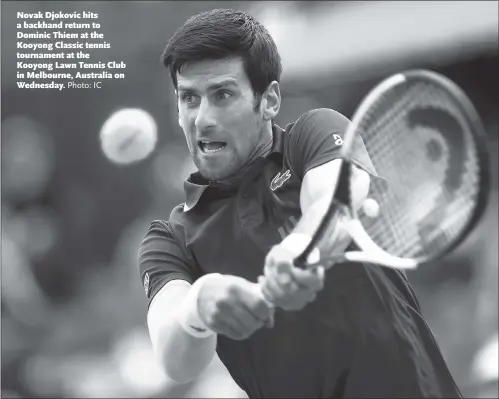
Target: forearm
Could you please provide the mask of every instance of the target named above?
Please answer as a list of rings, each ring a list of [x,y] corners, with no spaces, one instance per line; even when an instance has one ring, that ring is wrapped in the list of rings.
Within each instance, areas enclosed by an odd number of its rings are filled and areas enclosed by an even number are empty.
[[[296,233],[302,233],[312,235],[316,230],[328,209],[330,205],[333,194],[334,183],[328,187],[322,188],[315,193],[315,195],[307,193],[301,193],[302,197],[308,198],[304,202],[302,199],[302,215],[293,232]],[[363,204],[368,195],[370,184],[370,176],[364,171],[353,165],[351,188],[351,199],[354,209],[358,210]]]
[[[306,204],[302,210],[302,216],[292,232],[292,234],[299,234],[311,237],[315,234],[331,203],[331,199],[333,195],[332,189],[327,188],[322,190],[317,190],[317,194],[314,199],[312,195],[305,193],[304,197],[308,200],[301,202]],[[341,217],[329,224],[328,229],[325,235],[328,239],[321,243],[321,249],[341,251],[345,249],[350,243],[349,236],[341,227]],[[353,207],[357,210],[361,207],[367,197],[369,191],[370,181],[369,175],[364,171],[354,167],[353,173],[352,194],[352,199]],[[338,213],[334,216],[340,215]]]
[[[325,214],[330,204],[329,198],[323,197],[315,201],[305,210],[297,224],[291,233],[299,233],[304,234],[308,236],[313,236]]]
[[[175,318],[169,325],[165,325],[158,338],[156,346],[156,350],[165,371],[169,378],[179,383],[185,383],[197,378],[208,366],[214,358],[216,346],[216,335],[203,338],[194,337],[187,333]]]
[[[189,308],[192,307],[194,291],[192,286],[187,282],[182,280],[175,280],[168,283],[154,298],[149,310],[147,320],[150,336],[155,354],[166,373],[171,379],[177,382],[187,382],[195,378],[207,367],[214,357],[216,345],[216,334],[205,337],[196,337],[188,333],[185,328],[186,316],[190,312]]]

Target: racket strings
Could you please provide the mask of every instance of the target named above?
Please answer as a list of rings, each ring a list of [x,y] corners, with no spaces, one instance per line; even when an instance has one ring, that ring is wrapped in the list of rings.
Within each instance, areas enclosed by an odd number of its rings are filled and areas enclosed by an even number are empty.
[[[382,209],[386,224],[377,223],[378,231],[369,231],[376,239],[384,241],[385,246],[399,253],[405,253],[407,248],[412,248],[414,244],[410,238],[414,236],[409,229],[410,224],[401,222],[404,216],[403,207],[393,207],[394,204],[401,204],[411,193],[411,187],[403,184],[403,180],[408,178],[411,174],[411,170],[418,158],[415,145],[396,146],[398,142],[396,135],[400,133],[400,128],[392,125],[399,120],[394,120],[393,115],[404,115],[407,108],[406,101],[401,101],[392,97],[399,95],[395,91],[378,103],[379,107],[374,107],[370,119],[366,119],[366,125],[371,126],[368,138],[376,133],[376,140],[367,141],[366,145],[377,170],[380,175],[387,177],[391,188],[396,186],[397,190],[392,189],[387,193],[388,197],[384,200],[392,205],[389,213]],[[391,108],[382,108],[388,104],[396,104]],[[397,173],[392,173],[395,165]]]
[[[392,212],[389,218],[385,218],[386,223],[384,225],[380,223],[379,226],[383,226],[383,230],[374,232],[371,234],[385,242],[384,248],[399,255],[414,256],[420,251],[424,249],[422,243],[425,247],[436,237],[442,238],[442,233],[448,233],[446,235],[449,241],[458,234],[462,227],[459,223],[467,218],[465,204],[461,204],[461,208],[450,217],[448,213],[438,212],[439,208],[433,204],[433,210],[426,212],[426,215],[420,215],[417,221],[413,219],[414,211],[409,210],[405,213],[397,212]],[[426,208],[420,205],[418,208],[413,208],[419,213]],[[435,190],[427,189],[429,197]],[[391,230],[386,230],[387,223]],[[387,200],[393,204],[393,199]],[[392,235],[386,235],[388,231]],[[445,214],[445,218],[440,217]],[[421,222],[426,219],[426,223]],[[439,233],[437,236],[433,233]],[[404,209],[403,205],[400,209]],[[441,244],[445,245],[445,241]],[[424,195],[420,190],[423,197]]]
[[[384,190],[374,179],[370,196],[380,204],[380,217],[373,223],[365,220],[364,226],[375,242],[389,252],[397,256],[410,257],[424,256],[439,251],[461,232],[473,209],[475,196],[479,190],[477,152],[466,122],[448,94],[436,86],[418,83],[410,86],[391,90],[375,103],[359,128],[369,154],[378,173],[388,181],[388,190]]]
[[[394,199],[389,197],[388,201],[391,206],[391,211],[385,219],[385,224],[379,223],[377,231],[372,229],[371,233],[375,240],[384,242],[384,246],[389,252],[398,254],[400,256],[415,256],[421,251],[425,249],[422,244],[426,247],[433,239],[437,237],[445,241],[440,243],[444,245],[458,235],[467,217],[471,207],[468,201],[459,201],[459,205],[454,212],[442,212],[441,208],[444,204],[440,205],[436,204],[432,205],[432,209],[428,209],[425,215],[419,214],[426,211],[424,205],[410,204],[406,206],[400,206],[398,210],[393,205]],[[419,197],[430,197],[440,188],[436,187],[432,188],[427,187],[426,190],[419,189]],[[398,191],[402,195],[414,195],[407,190],[403,190],[406,192]],[[414,220],[413,216],[415,211],[419,215],[418,220]],[[386,212],[386,206],[384,206],[383,212]],[[405,214],[400,210],[406,210]],[[421,222],[426,220],[426,224]],[[395,201],[399,201],[398,197]]]

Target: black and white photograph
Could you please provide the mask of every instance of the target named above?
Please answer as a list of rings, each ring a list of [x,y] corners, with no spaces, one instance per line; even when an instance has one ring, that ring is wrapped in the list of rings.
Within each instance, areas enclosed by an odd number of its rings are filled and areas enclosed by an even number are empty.
[[[1,398],[30,398],[499,398],[498,346],[499,342],[498,257],[499,1],[71,1],[1,1],[1,179]]]

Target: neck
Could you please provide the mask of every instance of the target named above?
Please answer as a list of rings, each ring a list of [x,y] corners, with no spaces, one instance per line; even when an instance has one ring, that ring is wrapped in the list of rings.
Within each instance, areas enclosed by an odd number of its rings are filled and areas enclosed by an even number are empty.
[[[241,178],[254,163],[260,158],[265,158],[270,152],[272,148],[273,140],[273,135],[271,130],[270,133],[265,135],[265,139],[261,143],[257,145],[249,157],[247,162],[235,174],[224,179],[219,180],[216,182],[223,184],[231,185],[239,181]]]

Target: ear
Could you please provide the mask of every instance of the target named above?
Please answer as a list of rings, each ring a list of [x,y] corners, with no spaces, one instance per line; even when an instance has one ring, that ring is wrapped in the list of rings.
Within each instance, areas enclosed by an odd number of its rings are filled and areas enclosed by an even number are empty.
[[[274,119],[277,115],[279,111],[281,103],[281,96],[279,83],[276,81],[271,82],[262,96],[262,110],[264,119],[267,121]]]

